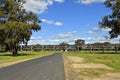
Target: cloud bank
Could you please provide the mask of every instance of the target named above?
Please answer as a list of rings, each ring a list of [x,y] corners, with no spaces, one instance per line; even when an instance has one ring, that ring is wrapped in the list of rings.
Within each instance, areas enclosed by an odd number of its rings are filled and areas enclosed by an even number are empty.
[[[44,13],[48,8],[48,6],[50,6],[54,4],[55,2],[60,3],[64,2],[64,0],[26,0],[26,3],[23,5],[27,12],[28,10],[28,12],[31,11],[38,14]]]
[[[62,26],[64,24],[62,22],[56,21],[51,20],[41,19],[42,22],[53,25],[58,26]]]
[[[81,4],[85,4],[88,5],[86,4],[98,3],[106,1],[104,0],[76,0],[76,2]]]
[[[29,45],[34,44],[58,44],[63,42],[70,43],[74,44],[74,41],[79,38],[76,33],[78,33],[76,31],[72,31],[70,32],[69,32],[61,34],[57,34],[52,36],[48,38],[44,38],[40,36],[35,37],[31,37],[30,41],[28,43]]]

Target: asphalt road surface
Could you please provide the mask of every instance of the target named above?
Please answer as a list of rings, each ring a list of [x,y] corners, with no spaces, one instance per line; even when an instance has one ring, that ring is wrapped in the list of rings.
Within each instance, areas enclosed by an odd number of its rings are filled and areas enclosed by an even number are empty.
[[[64,73],[64,69],[62,55],[61,53],[57,53],[57,54],[52,55],[40,58],[35,59],[28,61],[13,65],[8,67],[2,68],[0,70],[0,80],[65,80]]]

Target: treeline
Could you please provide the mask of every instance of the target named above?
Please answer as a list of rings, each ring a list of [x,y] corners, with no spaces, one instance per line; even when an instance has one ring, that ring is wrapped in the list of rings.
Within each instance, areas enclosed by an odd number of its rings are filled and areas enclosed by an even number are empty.
[[[19,51],[104,51],[102,52],[107,51],[117,51],[115,52],[120,51],[120,45],[118,44],[112,44],[108,43],[104,42],[106,43],[101,43],[87,44],[79,45],[79,46],[75,44],[74,45],[70,45],[66,43],[62,44],[64,43],[62,43],[58,45],[38,45],[40,44],[34,45],[29,45],[27,46],[23,45],[19,46]],[[0,51],[6,51],[6,47],[4,46],[0,48]]]

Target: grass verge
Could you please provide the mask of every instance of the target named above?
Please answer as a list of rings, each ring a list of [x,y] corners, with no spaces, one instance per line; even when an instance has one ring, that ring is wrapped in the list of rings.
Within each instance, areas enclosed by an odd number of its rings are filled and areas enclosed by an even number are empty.
[[[22,59],[36,58],[48,55],[53,53],[55,53],[51,51],[37,52],[25,51],[21,51],[17,53],[20,55],[16,56],[12,56],[12,53],[10,52],[0,52],[0,64],[3,63],[15,61],[24,60]]]

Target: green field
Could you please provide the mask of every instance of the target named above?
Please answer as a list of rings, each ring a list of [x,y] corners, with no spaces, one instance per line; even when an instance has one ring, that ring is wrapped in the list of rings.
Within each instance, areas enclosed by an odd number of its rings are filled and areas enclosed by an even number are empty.
[[[90,53],[85,51],[81,51],[79,52],[67,52],[63,55],[68,56],[76,56],[85,58],[87,63],[89,62],[100,63],[105,64],[117,70],[120,70],[120,53],[115,54],[114,52],[104,52],[106,53],[98,52],[92,52]]]
[[[17,56],[12,56],[12,53],[10,52],[0,52],[0,64],[3,63],[7,62],[16,61],[24,59],[32,58],[36,58],[48,55],[55,53],[51,51],[38,52],[24,51],[21,52],[18,52],[19,55]]]

